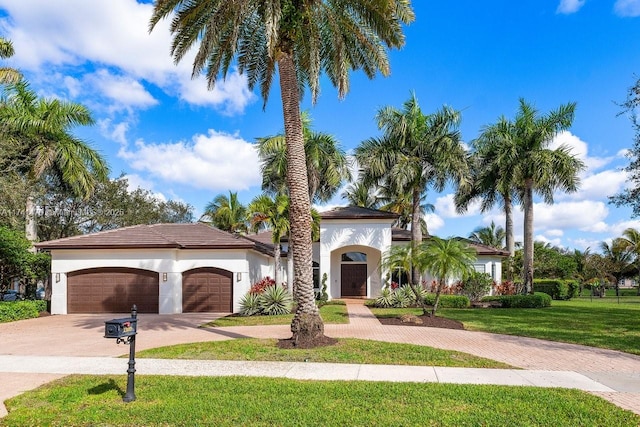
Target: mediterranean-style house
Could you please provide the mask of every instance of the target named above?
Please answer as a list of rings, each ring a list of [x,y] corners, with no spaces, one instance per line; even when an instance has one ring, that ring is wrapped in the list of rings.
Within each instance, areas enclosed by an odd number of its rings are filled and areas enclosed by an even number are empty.
[[[242,297],[254,283],[267,276],[274,276],[274,247],[268,232],[245,236],[231,234],[201,223],[140,225],[39,243],[36,248],[52,253],[51,279],[52,287],[51,314],[84,313],[127,313],[135,303],[140,313],[170,314],[192,312],[238,312]],[[321,214],[320,239],[312,245],[315,288],[326,284],[329,298],[377,296],[388,278],[396,275],[381,270],[381,257],[393,245],[408,244],[411,232],[391,227],[398,216],[392,213],[355,207],[335,208]],[[469,242],[477,251],[476,270],[490,274],[495,281],[501,281],[501,262],[508,254],[503,251]],[[291,262],[283,262],[280,274],[284,282],[293,278]],[[288,249],[286,240],[282,245],[282,256],[285,261]]]

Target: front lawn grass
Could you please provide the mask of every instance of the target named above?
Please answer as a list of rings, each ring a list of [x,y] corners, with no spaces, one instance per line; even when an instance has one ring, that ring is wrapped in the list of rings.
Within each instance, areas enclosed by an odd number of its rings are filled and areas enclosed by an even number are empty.
[[[438,315],[463,322],[466,330],[472,330],[503,334],[523,336],[617,350],[633,354],[640,354],[640,321],[640,298],[628,297],[621,298],[619,305],[616,298],[596,298],[582,297],[567,301],[553,301],[552,306],[544,309],[439,309]],[[376,316],[394,316],[405,313],[422,314],[421,309],[381,309],[371,308]]]
[[[429,347],[410,344],[387,343],[378,341],[355,339],[340,339],[336,345],[306,349],[281,349],[277,347],[275,339],[239,339],[235,340],[202,342],[155,348],[138,352],[136,357],[172,359],[224,360],[270,361],[311,362],[406,365],[487,368],[513,368],[512,366],[499,362],[456,351],[442,350]]]
[[[346,381],[302,381],[276,378],[139,376],[136,380],[136,401],[126,404],[121,401],[126,387],[126,376],[70,376],[8,400],[6,404],[10,414],[0,421],[1,426],[78,426],[82,425],[135,426],[324,426],[571,426],[638,426],[640,418],[601,399],[576,390],[497,386]]]
[[[279,325],[287,325],[291,323],[294,314],[286,315],[262,316],[248,316],[230,315],[199,326],[201,327],[219,327],[242,326]],[[349,323],[346,305],[341,301],[330,302],[320,307],[320,314],[325,324],[344,324]]]

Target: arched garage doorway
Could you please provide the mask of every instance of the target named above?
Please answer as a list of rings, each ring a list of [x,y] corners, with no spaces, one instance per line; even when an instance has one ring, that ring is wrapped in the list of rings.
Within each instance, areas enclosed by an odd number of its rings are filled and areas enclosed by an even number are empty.
[[[216,268],[207,267],[190,270],[183,273],[182,288],[182,309],[183,313],[192,312],[233,312],[233,273],[228,271]]]
[[[112,268],[98,268],[82,270],[68,273],[67,278],[67,313],[127,313],[131,311],[132,305],[137,305],[139,313],[158,313],[159,305],[159,277],[157,272],[128,268]]]

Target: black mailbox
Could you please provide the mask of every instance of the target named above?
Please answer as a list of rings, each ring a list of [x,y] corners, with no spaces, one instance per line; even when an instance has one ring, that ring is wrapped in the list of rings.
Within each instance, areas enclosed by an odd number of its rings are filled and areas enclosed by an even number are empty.
[[[122,338],[135,336],[137,332],[137,318],[122,318],[118,319],[113,319],[105,322],[105,338]]]

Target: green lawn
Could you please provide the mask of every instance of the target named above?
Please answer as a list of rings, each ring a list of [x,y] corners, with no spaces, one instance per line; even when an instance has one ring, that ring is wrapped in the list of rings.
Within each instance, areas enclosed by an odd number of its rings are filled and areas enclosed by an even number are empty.
[[[262,340],[256,339],[239,339],[235,340],[194,343],[156,348],[138,352],[136,357],[177,359],[281,361],[384,364],[488,368],[512,368],[511,366],[495,361],[474,356],[465,353],[409,344],[402,344],[356,339],[340,339],[337,345],[305,349],[281,349],[277,347],[275,339]]]
[[[126,387],[126,375],[116,376],[70,376],[6,401],[9,415],[0,420],[1,426],[87,426],[254,426],[431,426],[638,426],[640,417],[581,391],[522,387],[374,382],[302,381],[273,378],[226,377],[222,378],[141,376],[136,379],[136,401],[126,404],[121,399]]]
[[[246,316],[230,315],[202,325],[200,327],[218,327],[241,326],[276,325],[283,325],[290,324],[294,314],[287,315],[265,316]],[[321,306],[320,313],[325,323],[332,324],[349,323],[346,305],[342,301],[337,301]]]
[[[581,297],[568,301],[553,301],[552,306],[544,309],[439,309],[438,315],[464,322],[465,329],[504,334],[524,336],[617,350],[640,355],[640,297],[623,297],[618,305],[616,297],[594,298],[592,302],[589,297]],[[371,309],[378,315],[394,315],[407,312],[421,313],[420,309]]]

